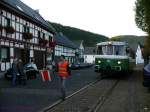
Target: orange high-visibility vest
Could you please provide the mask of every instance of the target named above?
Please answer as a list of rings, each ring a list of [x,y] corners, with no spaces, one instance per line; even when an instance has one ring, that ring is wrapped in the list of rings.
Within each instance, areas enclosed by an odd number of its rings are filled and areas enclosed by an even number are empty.
[[[58,63],[58,75],[61,77],[68,77],[69,75],[68,71],[67,70],[68,65],[69,65],[68,61],[64,61],[63,63],[59,62],[61,63]]]

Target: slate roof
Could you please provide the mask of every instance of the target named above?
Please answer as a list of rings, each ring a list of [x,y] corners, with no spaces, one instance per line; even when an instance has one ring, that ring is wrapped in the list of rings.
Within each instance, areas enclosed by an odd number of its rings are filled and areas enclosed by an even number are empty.
[[[21,15],[31,20],[32,21],[33,21],[38,24],[39,24],[49,31],[53,33],[55,33],[55,29],[45,20],[43,18],[39,13],[25,4],[21,1],[19,0],[0,0],[0,5],[2,5]]]
[[[60,33],[58,33],[54,36],[54,40],[55,40],[57,45],[60,45],[72,48],[76,49],[77,47],[78,49],[77,45],[76,45],[64,35]]]
[[[84,40],[75,40],[73,41],[77,46],[79,48],[81,44],[83,41]]]
[[[88,54],[86,55],[90,54],[91,55],[96,53],[93,51],[96,51],[96,48],[94,47],[85,47],[84,52],[85,55]]]

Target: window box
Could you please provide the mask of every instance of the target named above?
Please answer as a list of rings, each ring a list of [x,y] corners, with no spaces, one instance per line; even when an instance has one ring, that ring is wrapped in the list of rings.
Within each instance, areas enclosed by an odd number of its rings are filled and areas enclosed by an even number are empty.
[[[41,38],[39,40],[39,44],[42,46],[46,46],[48,42],[49,41]]]
[[[4,28],[8,34],[12,34],[16,31],[15,30],[12,26],[8,26],[4,27]]]
[[[30,39],[28,40],[33,39],[33,37],[32,33],[23,33],[23,37],[25,40]]]
[[[54,41],[50,41],[49,44],[50,47],[55,47],[56,46],[56,42]]]

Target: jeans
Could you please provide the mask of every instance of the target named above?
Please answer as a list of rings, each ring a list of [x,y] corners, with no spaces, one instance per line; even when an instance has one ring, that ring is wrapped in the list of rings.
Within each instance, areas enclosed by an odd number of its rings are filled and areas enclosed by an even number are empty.
[[[15,86],[16,84],[17,74],[13,73],[12,76],[12,85]]]
[[[60,77],[61,90],[62,98],[64,99],[66,96],[66,77]]]
[[[18,79],[19,84],[24,85],[26,85],[26,78],[24,74],[20,75],[22,74],[20,74],[17,79]]]

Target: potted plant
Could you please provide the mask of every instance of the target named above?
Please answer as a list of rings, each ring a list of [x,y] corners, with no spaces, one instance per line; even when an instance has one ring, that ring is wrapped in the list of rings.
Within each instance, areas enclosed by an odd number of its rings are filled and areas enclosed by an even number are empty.
[[[48,42],[49,41],[44,39],[43,42],[44,45],[47,45]]]
[[[32,33],[28,33],[30,32],[26,33],[28,32],[24,33],[23,32],[23,37],[25,40],[30,39],[28,40],[33,39],[33,37]]]
[[[50,41],[49,44],[50,47],[55,47],[56,43],[55,41]]]
[[[11,34],[12,34],[16,31],[15,30],[12,26],[7,26],[3,28],[6,30],[6,33]]]
[[[42,46],[46,46],[48,42],[48,40],[40,38],[39,40],[39,44]]]

